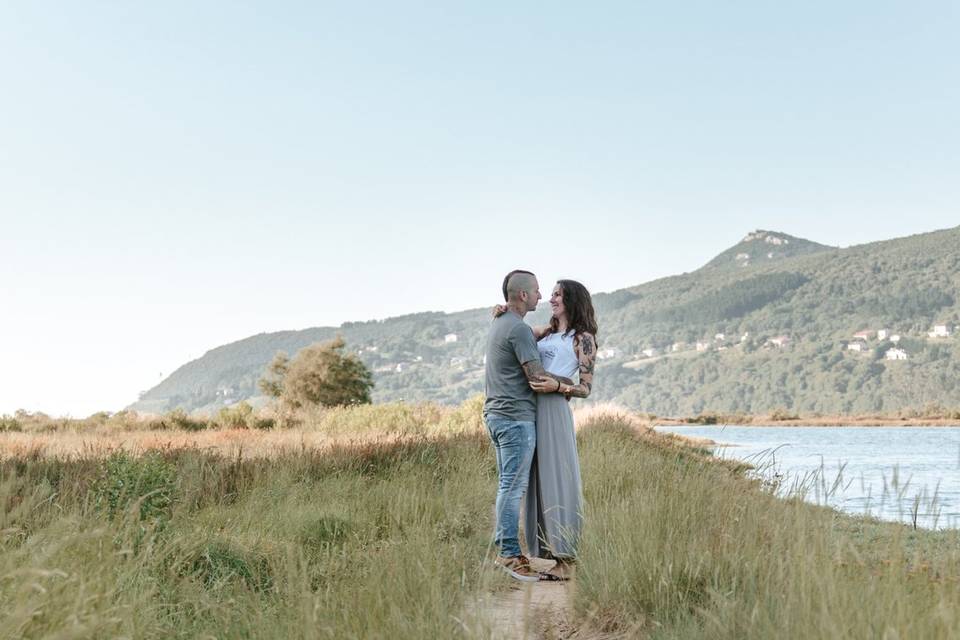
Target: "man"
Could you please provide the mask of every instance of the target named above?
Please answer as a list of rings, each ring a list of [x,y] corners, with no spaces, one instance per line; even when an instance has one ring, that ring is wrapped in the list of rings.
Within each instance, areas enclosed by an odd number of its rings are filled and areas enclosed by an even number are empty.
[[[570,380],[546,373],[543,369],[532,329],[522,321],[527,313],[536,309],[541,295],[536,277],[530,271],[514,270],[505,277],[503,287],[508,311],[494,319],[489,333],[486,354],[484,419],[496,452],[499,479],[496,507],[495,543],[499,551],[496,563],[517,580],[534,582],[540,579],[540,574],[530,568],[529,561],[521,552],[518,535],[520,502],[527,487],[536,441],[536,399],[529,383],[551,378],[572,385]]]

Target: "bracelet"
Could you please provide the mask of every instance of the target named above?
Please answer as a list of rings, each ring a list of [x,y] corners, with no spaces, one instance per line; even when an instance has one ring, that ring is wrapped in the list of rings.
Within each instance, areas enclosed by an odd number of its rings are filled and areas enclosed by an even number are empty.
[[[562,384],[561,386],[561,382],[558,380],[557,379],[558,386],[556,392],[558,392],[559,394]]]

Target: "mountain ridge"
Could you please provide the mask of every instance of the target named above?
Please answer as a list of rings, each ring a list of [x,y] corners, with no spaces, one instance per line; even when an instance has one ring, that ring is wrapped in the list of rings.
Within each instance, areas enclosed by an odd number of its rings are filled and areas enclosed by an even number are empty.
[[[598,364],[595,399],[620,402],[635,409],[664,414],[696,413],[703,410],[757,412],[776,409],[834,412],[891,410],[943,401],[960,407],[960,388],[940,379],[957,373],[953,337],[936,342],[923,337],[934,323],[960,323],[957,303],[960,227],[838,249],[772,231],[756,230],[697,270],[593,296],[600,323],[599,341],[605,356]],[[425,312],[329,327],[257,334],[213,349],[181,367],[130,407],[139,411],[160,412],[175,408],[209,410],[257,395],[256,381],[277,350],[293,353],[310,343],[342,334],[350,347],[375,373],[374,401],[417,400],[456,402],[482,390],[482,352],[490,309],[478,308],[453,313]],[[870,345],[871,353],[858,361],[849,356],[845,343],[853,332],[875,325],[904,333],[912,352],[904,363],[887,362],[878,342]],[[797,249],[795,254],[751,262],[749,268],[729,266],[744,242]],[[547,310],[544,305],[529,317],[533,323],[545,321]],[[786,346],[771,348],[768,339],[789,335]],[[759,371],[780,381],[778,386],[754,377]],[[791,240],[787,246],[766,241],[770,237]]]
[[[748,268],[759,263],[769,263],[791,258],[797,256],[823,252],[838,249],[780,232],[759,229],[747,234],[740,242],[721,253],[700,269],[733,268]]]

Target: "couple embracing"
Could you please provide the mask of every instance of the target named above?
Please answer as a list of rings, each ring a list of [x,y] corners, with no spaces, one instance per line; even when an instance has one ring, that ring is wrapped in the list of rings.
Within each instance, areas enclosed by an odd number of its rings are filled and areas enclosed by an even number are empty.
[[[592,390],[597,327],[590,294],[584,286],[572,280],[559,280],[549,298],[552,312],[549,325],[532,328],[522,320],[527,313],[536,309],[541,296],[535,274],[517,269],[506,276],[502,285],[506,305],[497,305],[486,348],[484,419],[496,452],[499,481],[496,503],[495,543],[498,549],[497,565],[520,581],[563,580],[570,578],[582,524],[582,490],[572,414],[568,402],[571,397],[586,398]],[[536,572],[520,548],[519,529],[521,502],[524,507],[524,529],[528,555],[557,561],[548,572]]]

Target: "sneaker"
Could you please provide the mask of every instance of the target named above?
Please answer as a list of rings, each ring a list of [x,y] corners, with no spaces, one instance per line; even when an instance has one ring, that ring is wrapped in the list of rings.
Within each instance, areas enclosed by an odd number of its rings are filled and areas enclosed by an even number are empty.
[[[496,565],[505,571],[516,580],[526,582],[536,582],[541,579],[540,574],[532,569],[527,558],[522,555],[512,557],[508,557],[498,556],[495,561]]]

